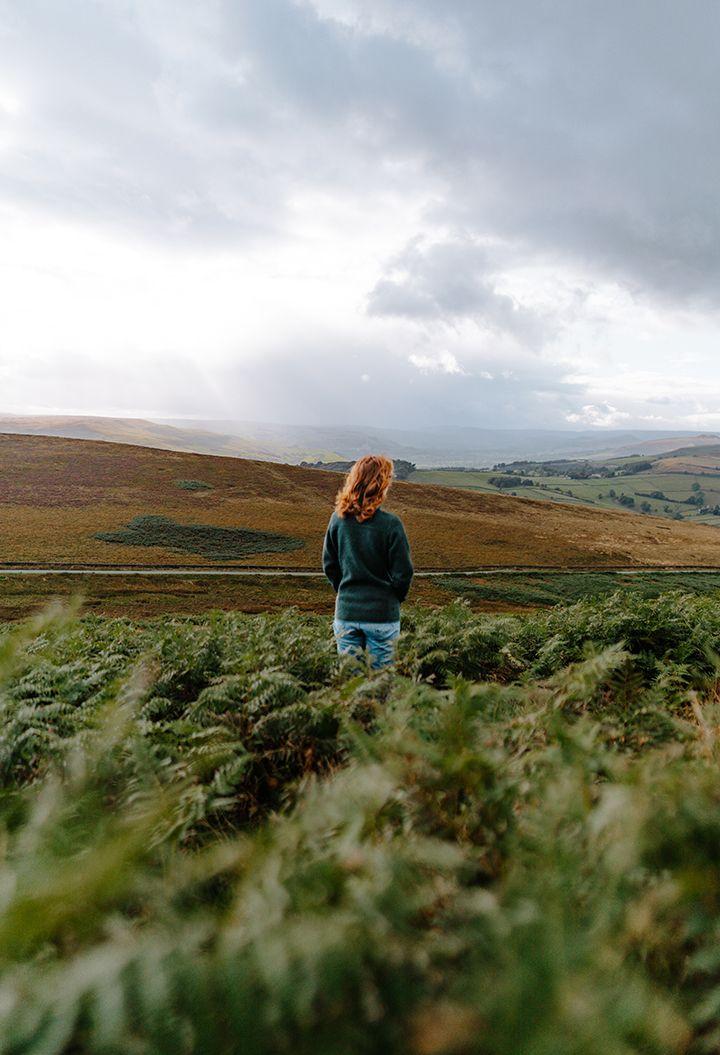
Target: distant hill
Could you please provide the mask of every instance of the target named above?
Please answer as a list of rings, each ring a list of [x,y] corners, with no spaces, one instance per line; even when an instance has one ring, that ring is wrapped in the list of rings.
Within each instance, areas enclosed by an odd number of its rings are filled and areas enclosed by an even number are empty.
[[[338,452],[332,457],[320,456],[303,460],[353,460],[364,454],[375,452],[406,460],[424,468],[445,465],[476,467],[491,466],[499,462],[530,458],[544,460],[553,458],[606,457],[638,452],[645,442],[668,442],[667,450],[691,442],[695,434],[691,431],[664,432],[645,430],[496,429],[472,426],[451,426],[401,429],[366,425],[358,426],[336,425],[308,426],[234,420],[157,419],[163,423],[182,428],[202,429],[240,437],[264,447],[321,448]]]
[[[720,445],[720,434],[703,434],[684,437],[685,441],[680,449],[678,442],[678,435],[659,437],[660,438],[639,440],[629,445],[620,447],[614,447],[604,453],[614,458],[627,457],[634,454],[651,457],[671,453],[682,453],[694,452],[701,449]],[[604,456],[601,452],[593,456],[596,459]]]
[[[213,557],[229,562],[226,553],[239,546],[241,554],[233,563],[319,567],[322,540],[338,484],[338,474],[265,461],[185,453],[88,440],[0,434],[0,552],[3,562],[62,562],[161,565],[214,564]],[[467,568],[482,564],[580,566],[690,564],[720,565],[720,537],[715,529],[612,510],[604,510],[396,481],[390,493],[388,507],[403,515],[417,567]]]
[[[606,430],[496,429],[460,426],[413,429],[380,428],[375,426],[309,426],[228,420],[166,419],[65,415],[0,415],[0,432],[122,442],[173,450],[291,463],[352,461],[366,453],[382,453],[422,468],[453,465],[474,468],[530,458],[534,460],[623,457],[632,454],[661,454],[681,447],[720,441],[720,436],[711,437],[689,432],[666,434],[653,431]]]
[[[655,472],[706,474],[720,475],[720,442],[702,447],[686,447],[673,450],[653,462],[653,468]]]
[[[331,460],[337,457],[336,453],[323,447],[306,447],[274,442],[262,443],[253,440],[199,428],[183,427],[143,419],[87,416],[20,416],[0,415],[0,433],[30,435],[39,435],[129,443],[161,449],[251,458],[265,460],[296,462],[311,459]]]

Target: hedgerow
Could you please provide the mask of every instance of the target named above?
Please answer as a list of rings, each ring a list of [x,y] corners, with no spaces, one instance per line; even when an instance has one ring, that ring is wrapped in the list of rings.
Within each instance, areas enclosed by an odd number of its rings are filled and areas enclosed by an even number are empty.
[[[720,1042],[720,798],[717,683],[720,603],[676,594],[641,601],[617,596],[525,618],[475,616],[464,603],[404,615],[397,668],[389,672],[363,671],[335,654],[328,619],[288,611],[277,616],[213,615],[138,623],[53,613],[0,632],[0,835],[0,1055],[222,1053],[416,1053],[420,1055],[593,1055],[716,1051]]]

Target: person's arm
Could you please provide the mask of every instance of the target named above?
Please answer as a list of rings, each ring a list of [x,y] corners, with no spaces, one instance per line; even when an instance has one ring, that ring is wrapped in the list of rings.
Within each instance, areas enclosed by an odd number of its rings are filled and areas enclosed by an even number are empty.
[[[389,554],[390,575],[393,588],[399,600],[404,601],[409,591],[414,572],[408,539],[401,521],[398,522],[390,537]]]
[[[323,569],[335,592],[337,592],[342,575],[338,557],[336,540],[335,535],[332,529],[332,517],[325,535],[322,557]]]

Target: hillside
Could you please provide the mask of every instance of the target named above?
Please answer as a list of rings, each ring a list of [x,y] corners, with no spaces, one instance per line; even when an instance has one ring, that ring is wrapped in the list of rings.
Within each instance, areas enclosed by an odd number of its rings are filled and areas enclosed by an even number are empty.
[[[715,475],[720,474],[720,443],[715,443],[699,449],[687,447],[672,450],[653,463],[653,468],[659,472],[691,473]]]
[[[499,462],[522,458],[538,458],[617,457],[641,451],[648,442],[658,452],[706,441],[706,437],[686,431],[667,433],[651,430],[586,429],[582,430],[487,428],[464,425],[450,425],[407,428],[392,428],[369,425],[298,425],[239,420],[205,420],[170,418],[155,420],[184,429],[201,429],[238,437],[265,447],[282,448],[330,449],[338,452],[341,459],[354,459],[373,450],[385,452],[392,457],[406,459],[426,468],[441,465],[489,466]]]
[[[268,462],[172,452],[121,444],[57,438],[0,435],[0,550],[4,562],[176,565],[250,564],[266,566],[318,567],[322,538],[338,483],[338,474]],[[614,510],[597,511],[581,505],[569,506],[496,494],[479,494],[455,488],[396,482],[387,505],[405,520],[417,567],[460,568],[486,564],[509,565],[605,566],[616,564],[720,565],[720,535],[711,528],[645,517]]]
[[[619,458],[635,455],[640,455],[654,458],[671,452],[675,452],[678,447],[678,433],[674,435],[637,440],[629,444],[609,447],[604,451],[591,456],[596,459],[608,457]],[[709,447],[717,447],[720,442],[720,435],[710,433],[700,433],[693,436],[685,436],[683,449],[692,452],[702,453],[702,448]]]
[[[475,470],[465,467],[453,468],[417,469],[409,477],[414,483],[446,485],[486,493],[532,494],[535,499],[564,504],[584,504],[600,509],[629,509],[656,516],[720,526],[720,444],[715,436],[695,436],[699,444],[667,449],[654,455],[649,452],[622,457],[609,457],[600,462],[590,459],[525,460],[499,464],[492,470]],[[657,441],[658,450],[666,441]]]
[[[30,416],[0,415],[0,433],[86,439],[146,446],[172,450],[265,460],[297,462],[316,459],[327,460],[338,457],[333,450],[322,445],[296,443],[272,436],[257,438],[224,433],[216,429],[212,430],[190,423],[181,426],[138,418],[130,418],[56,415]]]

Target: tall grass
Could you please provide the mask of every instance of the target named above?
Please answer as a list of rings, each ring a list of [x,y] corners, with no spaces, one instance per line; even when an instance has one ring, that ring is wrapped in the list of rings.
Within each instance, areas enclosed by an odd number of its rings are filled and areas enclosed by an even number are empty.
[[[614,597],[523,619],[475,617],[464,604],[407,613],[396,672],[358,673],[334,654],[327,620],[297,614],[251,617],[228,614],[141,624],[54,612],[0,636],[0,839],[0,1051],[1,1055],[225,1053],[416,1053],[420,1055],[602,1055],[717,1051],[720,1041],[720,794],[717,693],[720,604],[673,594],[649,601]]]

